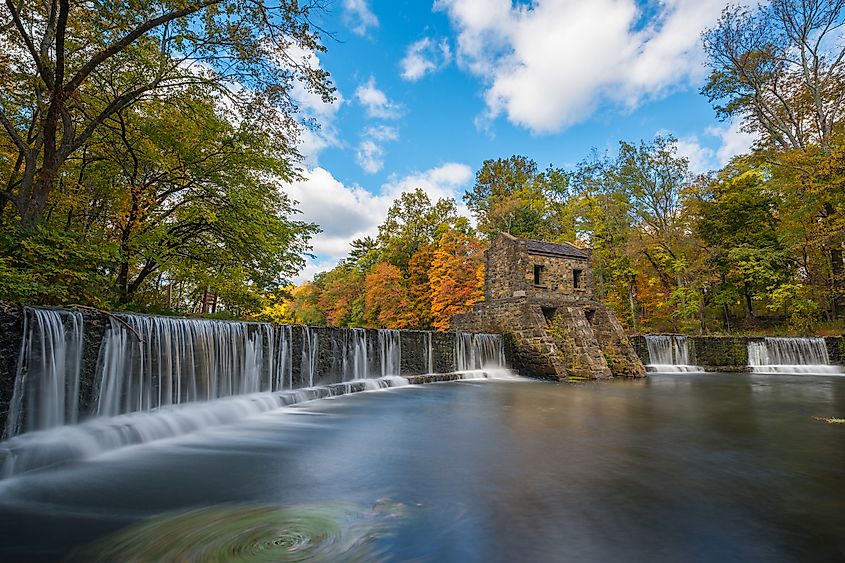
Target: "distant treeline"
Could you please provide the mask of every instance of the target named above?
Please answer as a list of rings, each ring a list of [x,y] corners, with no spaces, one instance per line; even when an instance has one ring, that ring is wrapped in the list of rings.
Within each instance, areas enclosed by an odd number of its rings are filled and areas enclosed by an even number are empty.
[[[483,248],[499,232],[552,241],[577,241],[592,249],[597,291],[631,331],[814,330],[821,324],[837,327],[845,315],[845,48],[838,39],[845,22],[842,2],[771,0],[756,8],[729,7],[702,39],[711,75],[702,90],[720,116],[737,122],[759,138],[750,154],[735,158],[722,170],[696,176],[670,136],[638,142],[621,142],[617,154],[594,154],[571,169],[541,168],[527,156],[484,161],[464,199],[475,220],[473,227],[450,199],[433,202],[419,189],[398,197],[376,237],[354,241],[351,254],[336,267],[295,288],[287,281],[300,270],[317,226],[295,220],[295,208],[278,187],[296,176],[298,115],[294,91],[307,90],[329,102],[334,94],[328,76],[308,54],[323,49],[309,18],[309,3],[249,3],[221,0],[196,4],[162,1],[147,9],[110,4],[8,3],[1,7],[4,55],[0,55],[0,300],[45,304],[76,304],[154,312],[207,313],[336,326],[447,327],[449,317],[482,298]]]

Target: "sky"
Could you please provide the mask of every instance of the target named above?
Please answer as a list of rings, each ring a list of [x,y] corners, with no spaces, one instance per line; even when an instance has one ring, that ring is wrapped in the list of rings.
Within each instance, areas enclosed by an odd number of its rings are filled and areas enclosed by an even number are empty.
[[[700,34],[715,23],[728,0],[444,0],[333,0],[317,22],[334,37],[325,39],[326,52],[313,56],[312,62],[329,71],[337,91],[335,103],[326,104],[303,90],[294,92],[304,117],[315,119],[320,129],[304,131],[300,144],[303,179],[284,187],[302,213],[296,219],[317,223],[323,231],[312,239],[314,256],[295,282],[311,279],[315,273],[330,269],[347,254],[352,239],[375,235],[391,203],[404,191],[423,188],[433,200],[452,196],[467,215],[461,199],[484,160],[524,155],[540,165],[568,168],[589,157],[593,149],[614,154],[620,140],[635,142],[662,134],[673,134],[695,173],[718,169],[734,155],[747,151],[753,140],[734,123],[721,122],[700,90],[707,77]]]

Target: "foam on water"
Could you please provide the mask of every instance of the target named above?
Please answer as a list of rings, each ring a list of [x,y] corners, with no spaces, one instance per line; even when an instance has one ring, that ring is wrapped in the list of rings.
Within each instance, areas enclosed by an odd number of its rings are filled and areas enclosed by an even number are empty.
[[[823,338],[815,337],[800,338],[778,337],[768,337],[762,340],[751,340],[747,345],[749,365],[755,373],[784,374],[800,374],[841,375],[845,372],[842,367],[830,365],[826,344]]]
[[[705,371],[702,367],[690,364],[688,340],[686,336],[676,335],[645,335],[649,356],[649,362],[646,366],[648,371],[666,373],[694,373]]]

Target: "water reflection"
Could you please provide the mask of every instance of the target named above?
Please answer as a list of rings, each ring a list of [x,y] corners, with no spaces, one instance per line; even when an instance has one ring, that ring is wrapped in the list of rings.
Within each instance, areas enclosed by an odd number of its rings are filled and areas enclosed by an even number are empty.
[[[364,558],[391,561],[691,561],[845,561],[845,525],[841,516],[845,491],[841,469],[845,464],[845,425],[822,424],[814,416],[845,416],[845,378],[788,378],[760,375],[651,375],[646,382],[585,385],[510,382],[460,383],[412,387],[311,403],[169,442],[136,448],[58,470],[25,476],[0,489],[0,560],[54,561],[83,546],[95,543],[114,559],[125,561],[139,539],[163,531],[169,550],[222,549],[226,546],[269,545],[295,514],[285,507],[307,506],[320,537],[347,539],[329,541],[330,548],[371,549]],[[257,532],[240,535],[241,525],[231,526],[232,519],[245,521]],[[393,499],[382,508],[370,509],[382,498]]]

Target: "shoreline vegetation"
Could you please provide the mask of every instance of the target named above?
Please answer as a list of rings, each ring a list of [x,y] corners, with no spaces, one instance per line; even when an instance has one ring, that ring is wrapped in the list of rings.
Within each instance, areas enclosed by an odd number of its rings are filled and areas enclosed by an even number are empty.
[[[845,24],[842,4],[811,2],[813,13],[773,0],[751,9],[728,5],[718,22],[701,36],[709,74],[701,90],[720,118],[733,121],[758,138],[750,152],[707,174],[696,173],[672,136],[619,142],[618,151],[592,152],[573,167],[543,166],[523,154],[482,161],[463,200],[472,217],[461,216],[455,199],[435,200],[419,187],[399,195],[375,235],[351,241],[349,254],[335,267],[298,286],[289,282],[303,269],[319,226],[299,219],[297,207],[283,187],[299,177],[298,137],[308,128],[320,126],[300,113],[296,95],[302,89],[329,103],[337,96],[330,77],[314,55],[325,51],[326,34],[312,22],[317,14],[311,3],[243,3],[219,0],[184,7],[164,1],[163,12],[118,7],[119,15],[77,6],[60,14],[63,4],[6,4],[4,14],[21,23],[1,28],[0,39],[18,58],[3,60],[0,148],[0,301],[45,305],[77,304],[106,310],[204,316],[340,327],[447,329],[451,315],[465,311],[482,298],[484,249],[499,232],[551,242],[572,241],[592,252],[597,297],[613,309],[629,333],[796,335],[845,333],[845,63],[845,47],[831,40]]]

